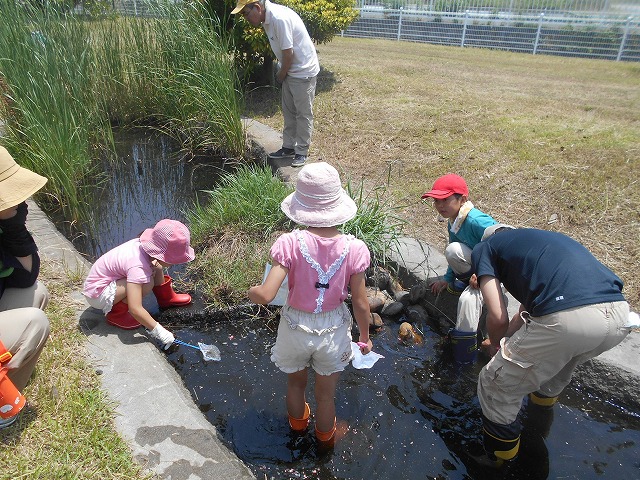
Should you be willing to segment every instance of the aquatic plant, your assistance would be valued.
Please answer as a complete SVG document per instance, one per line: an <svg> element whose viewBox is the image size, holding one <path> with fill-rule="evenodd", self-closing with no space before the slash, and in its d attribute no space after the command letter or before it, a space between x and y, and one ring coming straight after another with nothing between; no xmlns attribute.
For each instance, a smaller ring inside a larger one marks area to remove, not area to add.
<svg viewBox="0 0 640 480"><path fill-rule="evenodd" d="M123 18L114 16L95 21L46 7L32 9L29 4L0 0L3 21L0 25L0 95L0 119L5 124L2 142L22 165L48 177L49 181L43 191L51 206L63 208L68 221L78 221L88 215L82 205L91 201L85 194L85 186L105 178L94 166L97 155L113 151L112 126L139 126L159 129L179 140L186 150L212 150L239 159L245 153L245 133L240 119L241 99L226 39L197 4L186 6L164 5L161 18Z"/></svg>
<svg viewBox="0 0 640 480"><path fill-rule="evenodd" d="M200 253L188 267L191 279L195 277L209 303L218 306L224 306L245 301L247 288L261 281L270 246L278 234L291 229L295 226L280 209L280 203L294 188L273 176L270 166L243 166L234 172L225 174L214 191L210 192L207 200L194 206L187 214L192 236L192 242ZM355 190L349 180L346 190L358 205L358 212L355 218L341 227L345 233L353 234L365 242L372 253L372 264L385 265L390 252L397 246L404 223L394 215L394 211L384 199L384 187L378 188L366 195L362 181Z"/></svg>

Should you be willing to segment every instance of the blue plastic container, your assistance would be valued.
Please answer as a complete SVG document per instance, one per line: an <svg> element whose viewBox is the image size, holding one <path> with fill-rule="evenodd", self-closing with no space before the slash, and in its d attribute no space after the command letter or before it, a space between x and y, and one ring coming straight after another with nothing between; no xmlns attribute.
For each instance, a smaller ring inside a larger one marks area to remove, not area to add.
<svg viewBox="0 0 640 480"><path fill-rule="evenodd" d="M477 336L476 332L466 332L453 329L450 333L451 342L454 358L458 363L471 363L476 360L478 348L477 347Z"/></svg>

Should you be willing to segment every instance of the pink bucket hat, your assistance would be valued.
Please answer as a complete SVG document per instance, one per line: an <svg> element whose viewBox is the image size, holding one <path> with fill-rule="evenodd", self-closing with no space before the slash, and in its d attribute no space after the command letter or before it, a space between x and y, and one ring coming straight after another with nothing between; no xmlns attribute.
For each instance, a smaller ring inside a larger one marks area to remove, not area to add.
<svg viewBox="0 0 640 480"><path fill-rule="evenodd" d="M141 244L144 251L150 256L163 262L174 265L180 264L192 261L195 257L194 249L190 246L190 233L187 227L179 221L167 219L163 219L156 224L155 227L146 229L140 236Z"/></svg>
<svg viewBox="0 0 640 480"><path fill-rule="evenodd" d="M334 167L325 162L316 162L304 166L300 171L297 178L296 191L285 198L281 203L281 208L287 217L299 224L311 227L328 227L340 225L355 217L357 210L357 206L342 187L338 172Z"/></svg>

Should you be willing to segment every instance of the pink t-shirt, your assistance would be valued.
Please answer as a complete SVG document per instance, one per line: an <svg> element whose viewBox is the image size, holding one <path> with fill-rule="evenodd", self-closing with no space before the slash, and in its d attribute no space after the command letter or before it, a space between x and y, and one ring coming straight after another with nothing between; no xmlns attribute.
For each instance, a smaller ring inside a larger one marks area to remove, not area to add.
<svg viewBox="0 0 640 480"><path fill-rule="evenodd" d="M153 273L152 259L143 249L139 238L135 238L116 247L102 255L93 265L84 283L83 294L91 298L97 298L103 290L107 286L113 281L124 279L129 283L141 284L150 283Z"/></svg>
<svg viewBox="0 0 640 480"><path fill-rule="evenodd" d="M301 232L311 258L317 262L323 271L327 272L336 259L342 255L346 242L351 239L348 253L340 267L329 281L329 288L324 290L324 298L322 304L322 311L327 312L336 309L348 297L348 287L351 276L365 271L370 266L370 253L366 245L361 240L344 235L332 238L321 237L304 230L299 231L295 231L281 235L272 246L270 253L273 259L288 269L288 279L289 293L287 302L291 307L308 312L314 312L320 292L316 285L319 280L318 272L313 268L303 256L297 236L297 232Z"/></svg>

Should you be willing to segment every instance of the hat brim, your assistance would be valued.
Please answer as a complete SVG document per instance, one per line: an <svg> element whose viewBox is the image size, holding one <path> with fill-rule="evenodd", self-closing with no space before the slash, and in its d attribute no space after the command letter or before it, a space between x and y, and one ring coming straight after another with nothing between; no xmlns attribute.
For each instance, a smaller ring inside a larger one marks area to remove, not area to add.
<svg viewBox="0 0 640 480"><path fill-rule="evenodd" d="M501 223L497 223L486 228L481 239L481 241L485 241L486 240L496 233L496 231L503 229L514 229L516 228L510 225Z"/></svg>
<svg viewBox="0 0 640 480"><path fill-rule="evenodd" d="M344 224L355 217L357 212L357 206L348 194L343 190L341 194L341 198L339 203L332 207L324 209L311 209L301 204L296 198L296 192L290 193L281 203L281 208L287 217L298 224L310 227L330 227Z"/></svg>
<svg viewBox="0 0 640 480"><path fill-rule="evenodd" d="M245 6L250 4L257 3L260 1L258 0L250 0L252 1L248 1L245 3L241 3L237 4L235 8L231 11L231 14L236 14L240 12Z"/></svg>
<svg viewBox="0 0 640 480"><path fill-rule="evenodd" d="M432 190L423 194L421 198L423 199L426 198L430 198L443 199L448 197L456 193L450 190Z"/></svg>
<svg viewBox="0 0 640 480"><path fill-rule="evenodd" d="M188 247L186 253L176 256L167 256L166 252L162 252L155 244L153 241L153 236L154 228L148 228L143 231L143 233L139 236L142 249L151 257L166 263L174 265L178 265L190 262L195 259L195 250L190 246Z"/></svg>
<svg viewBox="0 0 640 480"><path fill-rule="evenodd" d="M48 179L33 172L27 169L15 165L19 168L9 177L4 180L0 181L0 211L5 210L20 204L29 198L43 187L47 183Z"/></svg>

